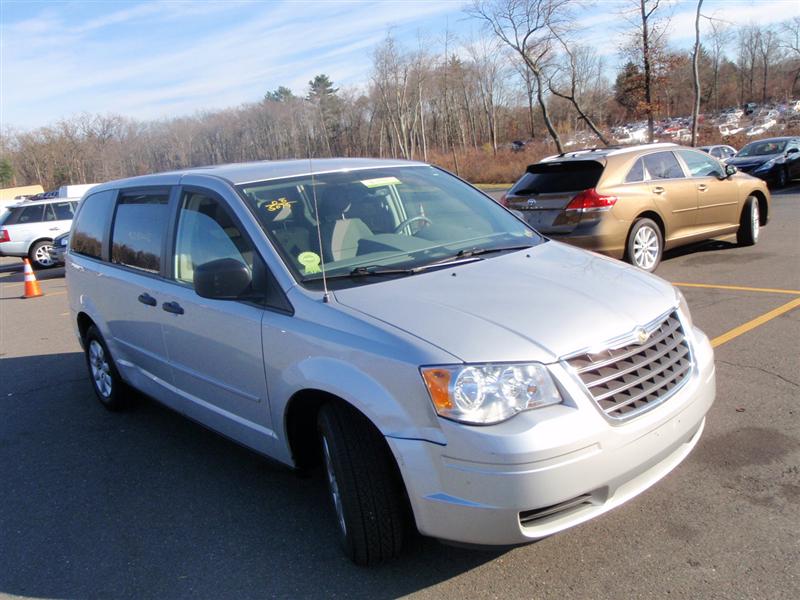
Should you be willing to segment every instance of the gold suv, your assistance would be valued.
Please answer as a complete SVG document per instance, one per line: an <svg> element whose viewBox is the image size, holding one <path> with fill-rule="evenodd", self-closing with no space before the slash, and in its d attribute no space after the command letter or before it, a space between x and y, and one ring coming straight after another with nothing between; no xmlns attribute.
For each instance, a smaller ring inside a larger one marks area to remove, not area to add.
<svg viewBox="0 0 800 600"><path fill-rule="evenodd" d="M752 245L758 241L760 227L766 224L769 216L770 194L764 182L723 164L701 151L668 143L659 143L620 148L607 148L576 151L550 157L528 167L525 173L500 201L510 209L520 211L531 226L552 238L627 261L647 271L653 271L658 266L664 250L710 238L736 233L739 245Z"/></svg>

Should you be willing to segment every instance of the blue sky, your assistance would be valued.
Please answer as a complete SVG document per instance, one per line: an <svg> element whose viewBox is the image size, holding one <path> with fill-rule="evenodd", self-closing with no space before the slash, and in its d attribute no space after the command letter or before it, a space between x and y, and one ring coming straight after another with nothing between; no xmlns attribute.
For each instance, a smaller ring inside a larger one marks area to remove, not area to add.
<svg viewBox="0 0 800 600"><path fill-rule="evenodd" d="M0 0L0 126L30 129L79 113L113 113L143 119L177 116L259 100L266 91L284 85L302 94L313 75L327 73L337 85L356 87L368 82L373 48L385 37L388 29L407 47L415 47L420 36L439 50L447 30L465 38L481 35L480 26L463 15L464 0L350 1L207 1L159 0L137 2ZM795 0L706 0L704 13L721 15L733 22L773 22L800 15L800 3ZM577 26L585 28L581 41L594 45L613 62L617 52L616 38L620 25L616 0L605 0L581 12ZM671 38L676 45L687 45L691 36L694 2L673 1Z"/></svg>

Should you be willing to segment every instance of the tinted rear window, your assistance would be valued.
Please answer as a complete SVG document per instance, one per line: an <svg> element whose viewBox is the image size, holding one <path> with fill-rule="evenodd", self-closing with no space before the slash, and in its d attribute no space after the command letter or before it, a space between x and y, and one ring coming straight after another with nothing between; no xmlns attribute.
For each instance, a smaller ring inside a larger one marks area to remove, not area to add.
<svg viewBox="0 0 800 600"><path fill-rule="evenodd" d="M43 204L29 206L19 207L11 210L10 214L7 218L5 224L7 225L20 224L37 223L42 221L44 206Z"/></svg>
<svg viewBox="0 0 800 600"><path fill-rule="evenodd" d="M526 174L513 186L512 193L522 195L542 193L554 193L579 191L595 187L603 171L604 166L597 161L572 161L560 163L541 163L529 166Z"/></svg>
<svg viewBox="0 0 800 600"><path fill-rule="evenodd" d="M70 237L71 250L76 253L96 258L101 258L103 240L113 204L114 191L104 191L87 196L82 203L77 219L74 224Z"/></svg>

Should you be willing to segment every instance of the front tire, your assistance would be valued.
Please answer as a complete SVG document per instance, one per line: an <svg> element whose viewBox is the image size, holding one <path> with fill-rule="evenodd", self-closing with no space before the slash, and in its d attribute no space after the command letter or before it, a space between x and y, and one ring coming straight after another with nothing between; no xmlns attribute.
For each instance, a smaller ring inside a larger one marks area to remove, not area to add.
<svg viewBox="0 0 800 600"><path fill-rule="evenodd" d="M760 219L759 200L754 196L749 196L746 201L741 215L739 228L737 232L737 241L739 246L751 246L757 243L760 231Z"/></svg>
<svg viewBox="0 0 800 600"><path fill-rule="evenodd" d="M648 272L653 272L660 263L663 253L664 242L660 228L652 219L642 218L635 222L629 234L626 249L626 258L632 264Z"/></svg>
<svg viewBox="0 0 800 600"><path fill-rule="evenodd" d="M118 411L127 408L130 404L129 390L121 378L112 359L107 347L98 329L93 325L87 330L84 340L85 353L91 384L98 399L105 408L112 411Z"/></svg>
<svg viewBox="0 0 800 600"><path fill-rule="evenodd" d="M404 494L394 461L382 435L363 414L342 402L332 402L321 407L318 419L318 426L325 470L332 502L337 519L340 541L345 554L356 564L365 566L377 564L398 556L402 548L405 519Z"/></svg>
<svg viewBox="0 0 800 600"><path fill-rule="evenodd" d="M52 242L48 241L39 241L32 246L29 252L29 258L35 269L46 269L55 266L55 261L50 257L50 252L53 248Z"/></svg>

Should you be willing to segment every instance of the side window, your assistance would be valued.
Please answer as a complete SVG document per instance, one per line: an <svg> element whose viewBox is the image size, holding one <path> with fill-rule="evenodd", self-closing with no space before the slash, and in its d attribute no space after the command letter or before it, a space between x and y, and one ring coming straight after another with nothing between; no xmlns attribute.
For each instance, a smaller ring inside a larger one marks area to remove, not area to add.
<svg viewBox="0 0 800 600"><path fill-rule="evenodd" d="M74 215L74 203L70 202L58 202L50 205L54 211L56 220L71 220Z"/></svg>
<svg viewBox="0 0 800 600"><path fill-rule="evenodd" d="M686 164L692 177L707 177L711 176L724 177L723 169L718 162L699 152L695 152L690 150L678 150L679 154Z"/></svg>
<svg viewBox="0 0 800 600"><path fill-rule="evenodd" d="M57 220L53 205L52 204L48 204L44 206L44 210L43 221L48 222Z"/></svg>
<svg viewBox="0 0 800 600"><path fill-rule="evenodd" d="M710 153L713 157L720 158L723 152L723 151L720 147L715 147L711 149Z"/></svg>
<svg viewBox="0 0 800 600"><path fill-rule="evenodd" d="M165 236L168 217L168 192L159 190L155 192L124 192L120 194L117 204L111 240L112 244L111 259L113 263L124 265L155 273L160 272L162 244Z"/></svg>
<svg viewBox="0 0 800 600"><path fill-rule="evenodd" d="M44 205L39 205L29 206L21 209L16 219L16 224L35 223L43 221L43 215Z"/></svg>
<svg viewBox="0 0 800 600"><path fill-rule="evenodd" d="M221 201L215 197L197 192L185 192L182 197L175 246L174 276L176 280L189 285L193 285L194 270L201 265L215 260L227 258L236 260L248 266L253 272L256 253L250 241L240 230Z"/></svg>
<svg viewBox="0 0 800 600"><path fill-rule="evenodd" d="M652 180L666 179L683 178L684 174L681 167L673 153L668 152L659 152L643 156L644 164Z"/></svg>
<svg viewBox="0 0 800 600"><path fill-rule="evenodd" d="M644 180L644 166L643 159L639 158L633 166L627 175L625 181L626 183L633 182L640 182Z"/></svg>
<svg viewBox="0 0 800 600"><path fill-rule="evenodd" d="M105 191L90 195L84 199L70 235L70 246L72 252L95 258L101 258L103 239L113 206L114 191Z"/></svg>

